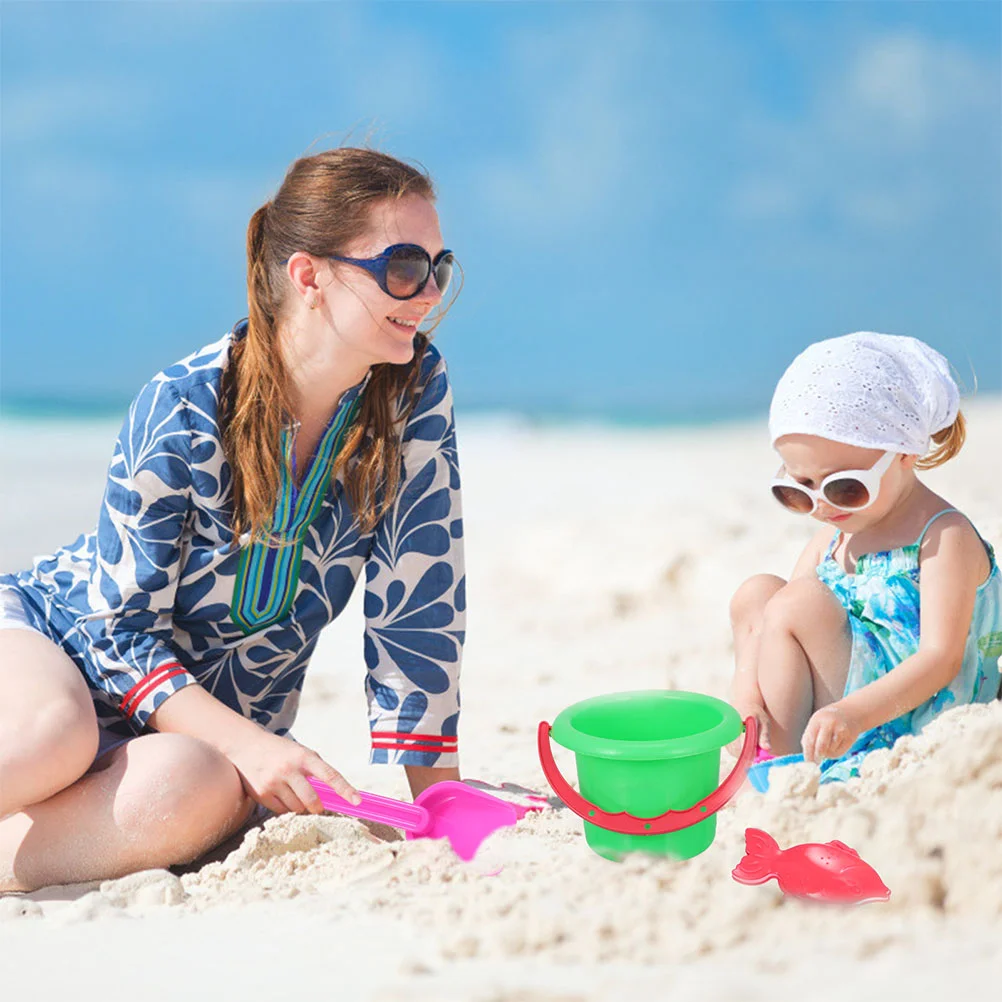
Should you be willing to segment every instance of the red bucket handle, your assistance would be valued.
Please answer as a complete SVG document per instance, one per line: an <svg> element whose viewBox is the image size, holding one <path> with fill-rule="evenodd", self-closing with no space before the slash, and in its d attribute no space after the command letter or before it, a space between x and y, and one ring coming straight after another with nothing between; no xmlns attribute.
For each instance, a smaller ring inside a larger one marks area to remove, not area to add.
<svg viewBox="0 0 1002 1002"><path fill-rule="evenodd" d="M538 726L538 751L544 774L557 796L576 814L584 820L610 831L630 835L657 835L675 832L713 815L729 801L740 787L756 753L758 732L758 722L753 716L744 720L745 738L742 750L733 770L715 791L698 803L687 809L679 811L670 810L654 818L640 818L625 812L609 813L592 804L575 791L561 774L553 757L550 741L551 724L544 721Z"/></svg>

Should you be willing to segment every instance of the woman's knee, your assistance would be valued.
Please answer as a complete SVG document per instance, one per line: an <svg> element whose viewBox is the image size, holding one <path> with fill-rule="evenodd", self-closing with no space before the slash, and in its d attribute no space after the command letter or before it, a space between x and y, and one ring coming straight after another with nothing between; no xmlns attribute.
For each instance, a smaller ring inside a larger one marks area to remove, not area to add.
<svg viewBox="0 0 1002 1002"><path fill-rule="evenodd" d="M72 693L56 690L45 694L33 708L5 714L0 731L0 757L43 754L56 755L79 753L90 763L97 751L99 735L97 719L92 703L79 700Z"/></svg>
<svg viewBox="0 0 1002 1002"><path fill-rule="evenodd" d="M57 697L39 709L33 722L0 730L0 774L4 775L0 795L0 816L46 800L79 779L92 764L99 745L99 731L93 707L81 708L76 702Z"/></svg>
<svg viewBox="0 0 1002 1002"><path fill-rule="evenodd" d="M36 748L39 754L57 755L73 762L85 771L93 761L99 746L99 728L93 705L88 699L84 703L73 694L61 693L52 697L46 705L39 707L38 714L30 729L30 744Z"/></svg>
<svg viewBox="0 0 1002 1002"><path fill-rule="evenodd" d="M98 748L99 736L97 720L88 687L73 662L46 638L23 631L0 631L0 659L3 663L2 682L7 685L8 693L0 710L0 772L5 777L0 813L35 803L52 795L79 778L91 764Z"/></svg>
<svg viewBox="0 0 1002 1002"><path fill-rule="evenodd" d="M96 748L98 735L96 718L88 685L74 662L56 645L44 636L25 630L0 630L0 682L6 694L0 709L0 740L7 737L20 744L32 740L48 745L54 737L61 745L81 738L86 746L93 743L92 756Z"/></svg>
<svg viewBox="0 0 1002 1002"><path fill-rule="evenodd" d="M122 750L127 762L126 773L115 799L116 820L126 829L143 836L149 843L162 842L166 857L163 865L186 862L202 853L232 832L247 815L249 804L240 777L232 763L210 745L196 738L177 734L155 734L131 742Z"/></svg>
<svg viewBox="0 0 1002 1002"><path fill-rule="evenodd" d="M733 625L738 626L751 618L760 616L768 603L787 583L783 578L769 574L758 574L744 581L735 592L730 603L730 616Z"/></svg>

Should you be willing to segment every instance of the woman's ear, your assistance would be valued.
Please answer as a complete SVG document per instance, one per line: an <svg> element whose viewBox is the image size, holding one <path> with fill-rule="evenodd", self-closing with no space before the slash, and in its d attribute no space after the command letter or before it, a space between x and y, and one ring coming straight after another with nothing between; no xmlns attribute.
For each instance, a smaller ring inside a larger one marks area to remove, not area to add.
<svg viewBox="0 0 1002 1002"><path fill-rule="evenodd" d="M317 261L309 254L302 251L296 251L288 260L286 264L287 274L291 283L299 295L305 298L319 294L319 287L317 281Z"/></svg>
<svg viewBox="0 0 1002 1002"><path fill-rule="evenodd" d="M920 457L915 454L902 454L900 460L904 470L912 470Z"/></svg>

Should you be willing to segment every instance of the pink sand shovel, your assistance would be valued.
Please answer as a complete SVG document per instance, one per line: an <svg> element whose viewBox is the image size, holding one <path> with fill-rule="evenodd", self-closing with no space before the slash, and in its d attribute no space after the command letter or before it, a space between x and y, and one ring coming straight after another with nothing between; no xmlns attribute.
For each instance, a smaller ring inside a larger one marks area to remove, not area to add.
<svg viewBox="0 0 1002 1002"><path fill-rule="evenodd" d="M447 838L456 854L465 861L472 860L483 841L497 829L516 824L519 814L513 805L457 781L441 781L424 790L412 804L360 791L361 803L356 806L340 796L316 777L308 776L308 780L318 794L324 807L339 814L384 823L404 830L407 839L426 838Z"/></svg>

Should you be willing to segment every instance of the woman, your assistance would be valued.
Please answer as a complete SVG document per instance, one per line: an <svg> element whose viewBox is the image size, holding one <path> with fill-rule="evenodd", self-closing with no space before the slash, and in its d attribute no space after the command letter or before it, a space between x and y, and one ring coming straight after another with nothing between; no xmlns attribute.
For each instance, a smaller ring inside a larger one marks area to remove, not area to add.
<svg viewBox="0 0 1002 1002"><path fill-rule="evenodd" d="M193 860L240 828L254 812L323 811L305 776L314 774L354 801L356 791L320 756L286 736L296 715L305 670L320 630L343 610L359 572L365 567L365 653L373 761L405 765L413 794L440 780L457 779L458 678L466 608L459 484L451 395L444 361L418 327L441 301L454 265L441 237L430 178L374 150L338 149L295 161L276 196L252 216L247 239L249 317L220 340L157 375L134 399L114 452L97 530L19 574L0 576L0 776L0 890L29 890L48 884L104 878Z"/></svg>

